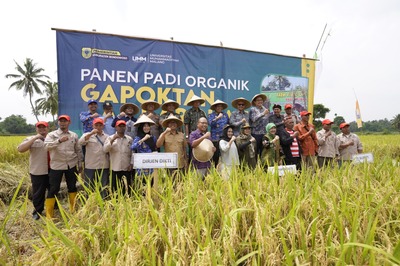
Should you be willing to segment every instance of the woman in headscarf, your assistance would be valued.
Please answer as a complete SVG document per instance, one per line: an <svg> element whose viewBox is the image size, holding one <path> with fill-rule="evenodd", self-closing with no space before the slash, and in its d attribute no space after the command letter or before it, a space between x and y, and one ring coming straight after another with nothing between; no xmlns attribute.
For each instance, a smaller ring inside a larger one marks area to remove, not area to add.
<svg viewBox="0 0 400 266"><path fill-rule="evenodd" d="M251 134L251 126L247 123L241 127L241 131L240 135L236 138L236 144L238 148L239 159L241 163L242 166L247 166L251 168L249 169L253 169L256 167L257 161L257 147L256 140Z"/></svg>
<svg viewBox="0 0 400 266"><path fill-rule="evenodd" d="M262 141L262 148L261 161L263 166L265 167L274 166L274 165L279 163L280 159L280 145L279 136L276 135L277 129L275 124L273 123L268 123L266 127L266 131L267 133L263 136Z"/></svg>
<svg viewBox="0 0 400 266"><path fill-rule="evenodd" d="M151 135L151 125L156 124L152 120L145 115L142 115L135 124L135 127L137 127L137 134L133 141L132 147L130 148L138 153L151 153L157 151L156 140L155 136ZM142 179L143 185L147 184L146 183L146 179L145 177L153 175L153 169L136 169L136 176ZM153 177L151 180L151 185L153 185Z"/></svg>
<svg viewBox="0 0 400 266"><path fill-rule="evenodd" d="M239 161L238 150L235 141L235 137L233 133L233 127L229 125L226 125L223 130L222 136L219 142L219 146L221 157L219 169L223 179L228 180L232 171L232 169L240 164Z"/></svg>

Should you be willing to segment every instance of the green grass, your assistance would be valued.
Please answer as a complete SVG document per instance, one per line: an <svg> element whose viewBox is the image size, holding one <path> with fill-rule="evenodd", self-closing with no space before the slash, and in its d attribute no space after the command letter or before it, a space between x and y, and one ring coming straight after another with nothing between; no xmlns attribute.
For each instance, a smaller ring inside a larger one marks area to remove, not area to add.
<svg viewBox="0 0 400 266"><path fill-rule="evenodd" d="M230 181L224 181L214 172L203 182L190 173L175 187L168 178L160 178L157 187L147 189L146 197L141 192L131 197L116 195L106 202L102 201L98 191L94 193L80 192L78 211L71 215L67 207L56 211L56 220L32 221L30 215L31 204L25 195L15 196L10 205L3 206L0 255L0 264L21 265L211 265L385 265L400 264L400 166L393 165L393 159L398 159L399 136L362 136L365 152L372 152L376 158L373 164L348 165L343 168L319 171L314 175L305 172L298 178L292 175L281 177L265 173L259 168L252 172L235 171ZM20 231L32 232L25 237ZM61 202L62 206L67 206L65 202Z"/></svg>

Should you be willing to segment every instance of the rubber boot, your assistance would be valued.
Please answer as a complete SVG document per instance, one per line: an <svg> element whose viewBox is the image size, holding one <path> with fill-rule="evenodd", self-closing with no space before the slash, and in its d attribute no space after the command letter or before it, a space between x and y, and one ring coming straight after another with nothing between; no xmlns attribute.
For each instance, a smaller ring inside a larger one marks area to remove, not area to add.
<svg viewBox="0 0 400 266"><path fill-rule="evenodd" d="M70 212L73 213L75 208L75 204L76 200L77 192L72 192L70 193L69 194L69 202Z"/></svg>
<svg viewBox="0 0 400 266"><path fill-rule="evenodd" d="M54 215L54 207L56 199L54 198L46 198L45 202L45 206L46 216L48 219L52 219Z"/></svg>

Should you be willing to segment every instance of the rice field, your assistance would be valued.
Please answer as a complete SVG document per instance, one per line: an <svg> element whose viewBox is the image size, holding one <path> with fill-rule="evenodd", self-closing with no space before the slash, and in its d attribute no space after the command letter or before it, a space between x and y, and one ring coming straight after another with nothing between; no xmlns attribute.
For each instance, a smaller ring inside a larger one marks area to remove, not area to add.
<svg viewBox="0 0 400 266"><path fill-rule="evenodd" d="M400 135L360 135L365 151L373 153L375 161L370 164L347 165L341 168L318 170L315 174L305 171L298 177L288 174L283 177L264 172L260 167L253 172L236 170L230 180L224 182L214 170L204 181L200 181L190 172L175 186L161 169L158 182L153 188L147 187L145 193L140 192L130 197L115 194L110 200L102 201L99 191L91 193L85 190L80 191L77 211L71 214L63 198L53 220L42 219L34 222L31 217L32 205L28 197L29 178L28 173L28 154L19 154L15 148L24 137L0 137L0 186L10 185L8 197L2 196L0 215L1 220L0 265L395 265L400 263Z"/></svg>

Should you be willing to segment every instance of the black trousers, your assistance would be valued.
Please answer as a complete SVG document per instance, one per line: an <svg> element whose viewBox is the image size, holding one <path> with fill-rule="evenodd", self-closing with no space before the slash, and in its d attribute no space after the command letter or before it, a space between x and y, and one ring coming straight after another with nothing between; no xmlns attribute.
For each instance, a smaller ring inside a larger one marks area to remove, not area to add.
<svg viewBox="0 0 400 266"><path fill-rule="evenodd" d="M301 157L293 157L290 159L286 159L285 157L285 164L288 165L296 165L296 169L297 171L301 171Z"/></svg>
<svg viewBox="0 0 400 266"><path fill-rule="evenodd" d="M130 194L132 189L133 189L133 185L132 178L133 180L133 175L132 171L113 171L112 170L110 186L111 184L111 191L114 192L120 190L124 195L128 191L129 195ZM124 180L124 176L126 180L126 184L125 186Z"/></svg>
<svg viewBox="0 0 400 266"><path fill-rule="evenodd" d="M46 191L49 187L49 176L48 174L44 175L36 175L30 174L32 186L32 201L34 208L33 214L36 213L41 214L44 209L44 204L46 196Z"/></svg>
<svg viewBox="0 0 400 266"><path fill-rule="evenodd" d="M56 170L50 169L49 176L49 186L50 184L49 191L47 197L48 198L54 198L57 194L59 192L62 179L62 177L64 174L67 185L68 191L69 193L76 192L77 192L76 181L77 183L77 176L79 173L76 166L73 167L66 170Z"/></svg>

